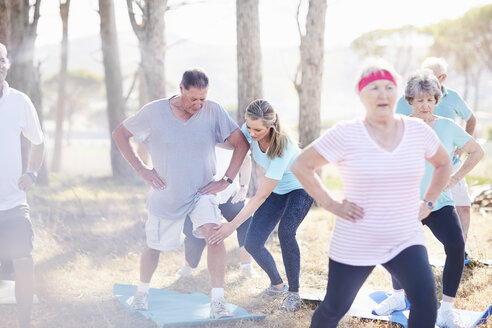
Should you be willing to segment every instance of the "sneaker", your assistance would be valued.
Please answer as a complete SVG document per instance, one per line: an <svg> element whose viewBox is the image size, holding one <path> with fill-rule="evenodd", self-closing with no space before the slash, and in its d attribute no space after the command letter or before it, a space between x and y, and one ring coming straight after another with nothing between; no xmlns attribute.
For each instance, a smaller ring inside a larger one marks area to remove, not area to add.
<svg viewBox="0 0 492 328"><path fill-rule="evenodd" d="M241 273L243 277L251 278L255 278L259 276L255 269L251 266L248 266L241 269Z"/></svg>
<svg viewBox="0 0 492 328"><path fill-rule="evenodd" d="M193 271L193 268L186 263L175 273L179 276L182 277L186 277L191 275Z"/></svg>
<svg viewBox="0 0 492 328"><path fill-rule="evenodd" d="M130 307L132 311L147 311L148 309L148 293L142 292L136 292L133 297L132 303L131 303Z"/></svg>
<svg viewBox="0 0 492 328"><path fill-rule="evenodd" d="M211 301L210 310L210 318L214 319L218 319L228 317L232 317L232 316L231 312L227 309L226 304L226 303L223 297L221 297Z"/></svg>
<svg viewBox="0 0 492 328"><path fill-rule="evenodd" d="M285 294L287 294L288 290L288 285L286 284L284 284L282 288L278 288L272 285L263 291L261 292L259 296L263 298L277 298Z"/></svg>
<svg viewBox="0 0 492 328"><path fill-rule="evenodd" d="M466 327L464 325L453 310L441 311L439 309L436 322L437 326L441 328L462 328Z"/></svg>
<svg viewBox="0 0 492 328"><path fill-rule="evenodd" d="M294 312L300 310L301 303L301 299L299 295L294 293L288 292L286 297L284 298L283 303L281 307L281 310L289 311L290 312Z"/></svg>
<svg viewBox="0 0 492 328"><path fill-rule="evenodd" d="M382 316L384 315L388 315L394 312L395 311L400 311L405 309L406 307L406 303L404 297L397 296L393 294L392 295L388 297L380 303L374 308L372 312L374 315L378 315Z"/></svg>

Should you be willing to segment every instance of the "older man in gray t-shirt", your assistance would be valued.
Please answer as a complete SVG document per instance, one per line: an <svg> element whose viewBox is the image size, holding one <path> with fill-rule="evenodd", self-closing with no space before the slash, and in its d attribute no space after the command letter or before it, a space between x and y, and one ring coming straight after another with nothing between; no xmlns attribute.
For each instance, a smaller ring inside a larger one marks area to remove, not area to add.
<svg viewBox="0 0 492 328"><path fill-rule="evenodd" d="M147 200L148 218L146 225L147 246L142 254L140 270L140 282L132 303L132 310L146 310L149 284L154 271L157 266L160 252L174 249L180 246L180 237L185 219L188 215L193 223L193 234L199 238L208 238L216 225L220 224L221 217L215 194L225 189L234 179L247 152L249 147L247 142L237 125L219 104L206 99L208 88L208 76L198 68L185 71L180 87L181 94L167 99L161 99L148 104L117 127L113 133L113 137L121 152L138 174L152 186ZM212 286L211 318L231 317L224 300L225 248L223 243L219 245L208 245L208 260ZM215 144L229 142L234 149L231 161L223 179L214 182L215 168ZM143 143L150 155L154 168L146 167L130 145L131 136Z"/></svg>

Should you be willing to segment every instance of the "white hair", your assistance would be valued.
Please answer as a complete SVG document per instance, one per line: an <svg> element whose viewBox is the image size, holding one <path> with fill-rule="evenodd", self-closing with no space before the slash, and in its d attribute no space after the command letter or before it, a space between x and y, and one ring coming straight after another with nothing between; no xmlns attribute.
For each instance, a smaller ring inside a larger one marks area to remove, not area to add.
<svg viewBox="0 0 492 328"><path fill-rule="evenodd" d="M401 77L395 70L391 64L382 58L372 57L365 59L358 74L355 81L355 87L356 93L359 93L358 87L361 80L373 73L379 72L386 71L392 75L397 84L397 88L401 83Z"/></svg>
<svg viewBox="0 0 492 328"><path fill-rule="evenodd" d="M447 73L447 69L448 65L445 59L440 57L427 57L423 62L421 66L421 68L426 69L430 69L434 70L437 68L439 72L439 75Z"/></svg>
<svg viewBox="0 0 492 328"><path fill-rule="evenodd" d="M7 55L7 49L5 45L1 43L0 44L0 54L1 54L6 57Z"/></svg>
<svg viewBox="0 0 492 328"><path fill-rule="evenodd" d="M407 84L405 90L405 98L410 105L412 105L413 100L417 97L426 95L430 95L435 99L435 103L438 104L442 97L442 93L440 84L438 80L430 69L421 69L411 74L408 79Z"/></svg>

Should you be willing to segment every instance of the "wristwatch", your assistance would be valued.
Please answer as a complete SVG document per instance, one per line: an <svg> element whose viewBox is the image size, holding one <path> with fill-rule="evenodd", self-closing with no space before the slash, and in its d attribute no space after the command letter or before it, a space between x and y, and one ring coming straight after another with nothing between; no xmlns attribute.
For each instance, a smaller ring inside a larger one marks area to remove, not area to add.
<svg viewBox="0 0 492 328"><path fill-rule="evenodd" d="M432 210L434 207L434 205L432 201L428 201L424 199L423 200L424 204L430 209Z"/></svg>
<svg viewBox="0 0 492 328"><path fill-rule="evenodd" d="M29 176L31 179L33 183L35 183L37 179L38 175L39 174L35 171L33 172L25 172L25 174Z"/></svg>
<svg viewBox="0 0 492 328"><path fill-rule="evenodd" d="M229 183L230 184L234 183L232 182L234 181L230 178L226 176L225 175L222 179Z"/></svg>

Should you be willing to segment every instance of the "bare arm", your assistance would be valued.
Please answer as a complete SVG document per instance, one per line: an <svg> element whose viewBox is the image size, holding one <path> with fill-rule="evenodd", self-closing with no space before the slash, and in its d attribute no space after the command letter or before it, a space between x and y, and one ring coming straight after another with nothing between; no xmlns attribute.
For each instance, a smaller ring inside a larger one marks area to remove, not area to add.
<svg viewBox="0 0 492 328"><path fill-rule="evenodd" d="M476 118L473 113L472 113L470 117L466 122L465 129L466 132L472 136L475 130L476 124ZM457 148L455 151L454 156L460 158L463 153L463 149L461 148Z"/></svg>
<svg viewBox="0 0 492 328"><path fill-rule="evenodd" d="M472 170L478 163L482 158L484 156L484 152L482 148L476 141L473 137L461 148L461 151L467 153L468 155L466 159L461 166L459 170L458 170L451 176L447 185L445 188L446 190L452 188Z"/></svg>
<svg viewBox="0 0 492 328"><path fill-rule="evenodd" d="M32 177L32 174L39 171L43 162L45 151L44 140L41 144L37 145L31 144L29 156L29 160L27 165L26 172L19 178L18 182L18 186L21 190L26 191L30 189L35 182L35 178Z"/></svg>
<svg viewBox="0 0 492 328"><path fill-rule="evenodd" d="M240 187L235 193L231 200L231 203L234 204L245 200L248 191L248 187L251 176L251 162L252 160L249 152L244 159L240 169L239 175L239 179Z"/></svg>
<svg viewBox="0 0 492 328"><path fill-rule="evenodd" d="M256 193L247 203L236 216L231 222L224 223L216 227L217 231L212 234L207 242L211 244L215 244L220 242L226 238L254 213L264 202L272 192L278 184L279 180L275 180L265 177L261 182Z"/></svg>
<svg viewBox="0 0 492 328"><path fill-rule="evenodd" d="M475 130L476 124L476 118L474 114L472 113L469 119L467 120L465 128L465 131L472 136L473 136Z"/></svg>
<svg viewBox="0 0 492 328"><path fill-rule="evenodd" d="M140 176L150 184L153 188L158 189L165 189L165 183L162 178L158 175L156 171L146 166L140 158L130 143L130 139L133 135L122 123L116 127L112 133L113 140L114 140L120 151L123 156L133 168L139 176Z"/></svg>
<svg viewBox="0 0 492 328"><path fill-rule="evenodd" d="M345 200L342 202L335 201L329 194L321 179L316 173L317 170L329 162L323 157L310 145L304 150L301 153L293 163L291 167L291 170L296 176L308 194L309 194L324 208L339 217L354 222L354 221L363 217L363 209L358 206L354 203Z"/></svg>
<svg viewBox="0 0 492 328"><path fill-rule="evenodd" d="M251 175L251 163L252 159L251 158L251 154L247 154L244 159L239 172L240 176L240 185L242 185L247 186L249 183Z"/></svg>
<svg viewBox="0 0 492 328"><path fill-rule="evenodd" d="M236 176L247 152L249 148L249 145L246 139L240 129L235 129L231 134L226 140L231 144L233 148L233 152L231 160L227 170L224 175L233 180ZM211 182L198 191L202 194L215 194L225 189L229 185L227 181L221 179L221 180Z"/></svg>
<svg viewBox="0 0 492 328"><path fill-rule="evenodd" d="M426 159L434 168L430 183L424 196L424 200L435 203L437 199L442 192L448 181L451 173L452 167L451 161L444 147L439 143L439 148L434 156ZM421 202L419 216L420 221L425 218L430 214L431 210L424 202Z"/></svg>

